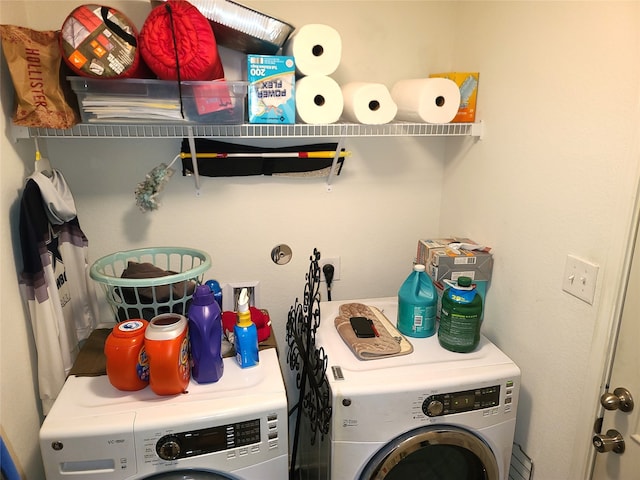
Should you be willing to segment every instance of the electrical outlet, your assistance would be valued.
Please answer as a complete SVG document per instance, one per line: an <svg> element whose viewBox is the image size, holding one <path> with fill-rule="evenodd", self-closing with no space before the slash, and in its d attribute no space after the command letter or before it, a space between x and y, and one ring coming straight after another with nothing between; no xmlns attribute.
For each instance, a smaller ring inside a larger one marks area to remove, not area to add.
<svg viewBox="0 0 640 480"><path fill-rule="evenodd" d="M334 274L333 281L340 280L340 257L328 257L326 258L321 258L319 261L319 265L322 272L323 265L330 264L334 266ZM321 273L321 281L326 281L324 277L324 273Z"/></svg>
<svg viewBox="0 0 640 480"><path fill-rule="evenodd" d="M566 263L562 287L564 291L592 305L594 297L597 277L599 266L590 262L581 259L572 255L568 255Z"/></svg>
<svg viewBox="0 0 640 480"><path fill-rule="evenodd" d="M245 282L231 282L226 284L222 287L223 293L223 311L236 311L237 307L238 299L243 288L247 288L249 296L249 306L253 306L259 309L260 302L259 281L249 281Z"/></svg>

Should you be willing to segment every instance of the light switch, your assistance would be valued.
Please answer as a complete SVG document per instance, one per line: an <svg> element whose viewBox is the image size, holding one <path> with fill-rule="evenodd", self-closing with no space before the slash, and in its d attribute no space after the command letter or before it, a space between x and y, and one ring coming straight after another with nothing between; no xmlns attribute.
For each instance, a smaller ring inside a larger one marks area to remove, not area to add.
<svg viewBox="0 0 640 480"><path fill-rule="evenodd" d="M593 304L599 265L592 263L569 254L567 257L562 287L564 291L590 304Z"/></svg>

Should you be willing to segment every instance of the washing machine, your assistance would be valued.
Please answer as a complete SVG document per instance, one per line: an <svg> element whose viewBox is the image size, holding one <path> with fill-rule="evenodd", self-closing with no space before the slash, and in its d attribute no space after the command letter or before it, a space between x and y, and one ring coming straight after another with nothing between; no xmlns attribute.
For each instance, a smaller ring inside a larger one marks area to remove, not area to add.
<svg viewBox="0 0 640 480"><path fill-rule="evenodd" d="M397 316L397 297L344 301L320 302L321 321L316 336L316 345L323 348L328 358L327 371L332 407L332 416L329 435L330 449L328 470L331 480L507 480L513 443L520 382L520 369L501 351L484 336L475 352L463 354L451 352L440 347L436 335L428 338L408 338L414 349L407 355L363 361L357 358L339 335L334 325L340 304L355 302L378 308L395 327Z"/></svg>
<svg viewBox="0 0 640 480"><path fill-rule="evenodd" d="M203 480L245 480L286 479L288 475L288 438L286 393L275 348L260 351L260 361L257 366L241 369L234 358L224 358L224 374L217 383L199 385L191 380L186 393L169 396L157 396L148 387L134 392L122 392L111 386L106 376L88 377L69 377L40 430L40 444L47 480L77 479L90 480L186 479Z"/></svg>

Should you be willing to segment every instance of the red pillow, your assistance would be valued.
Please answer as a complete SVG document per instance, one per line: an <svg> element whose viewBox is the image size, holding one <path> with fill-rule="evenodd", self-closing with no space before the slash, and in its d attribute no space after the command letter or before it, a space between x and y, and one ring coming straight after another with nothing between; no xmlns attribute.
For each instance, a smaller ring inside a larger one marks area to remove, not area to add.
<svg viewBox="0 0 640 480"><path fill-rule="evenodd" d="M194 6L186 0L170 0L152 9L141 30L139 40L142 57L153 72L162 80L187 80L204 81L224 78L224 72L212 27L206 17Z"/></svg>
<svg viewBox="0 0 640 480"><path fill-rule="evenodd" d="M251 315L252 322L256 325L258 340L260 342L267 340L271 334L271 321L268 313L264 310L251 306L249 308ZM223 311L222 314L221 319L224 331L228 331L232 332L237 321L237 312L227 311Z"/></svg>

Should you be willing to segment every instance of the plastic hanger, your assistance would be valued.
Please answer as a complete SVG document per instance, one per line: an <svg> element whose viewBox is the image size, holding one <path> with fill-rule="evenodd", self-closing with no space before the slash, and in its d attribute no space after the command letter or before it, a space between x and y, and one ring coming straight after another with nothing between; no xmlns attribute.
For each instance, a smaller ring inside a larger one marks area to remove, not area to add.
<svg viewBox="0 0 640 480"><path fill-rule="evenodd" d="M35 170L37 173L41 173L46 176L50 178L52 177L52 169L51 165L49 161L46 157L42 156L39 146L38 137L34 137L36 153L35 151Z"/></svg>

